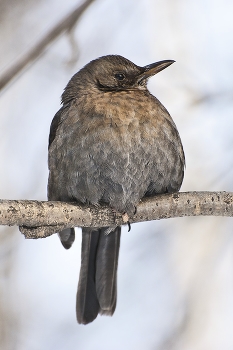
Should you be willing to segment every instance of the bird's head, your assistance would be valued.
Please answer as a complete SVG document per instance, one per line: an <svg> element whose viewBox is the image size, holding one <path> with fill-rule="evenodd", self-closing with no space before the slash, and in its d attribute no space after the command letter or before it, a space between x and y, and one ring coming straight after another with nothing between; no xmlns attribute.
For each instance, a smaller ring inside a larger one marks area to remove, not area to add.
<svg viewBox="0 0 233 350"><path fill-rule="evenodd" d="M142 90L147 89L147 82L150 77L156 74L176 61L170 60L165 60L150 64L143 67L138 66L129 60L119 55L107 55L94 60L89 63L73 76L67 86L62 96L63 103L67 102L76 96L81 93L87 93L91 90L98 90L104 92L112 91L133 90L137 89Z"/></svg>

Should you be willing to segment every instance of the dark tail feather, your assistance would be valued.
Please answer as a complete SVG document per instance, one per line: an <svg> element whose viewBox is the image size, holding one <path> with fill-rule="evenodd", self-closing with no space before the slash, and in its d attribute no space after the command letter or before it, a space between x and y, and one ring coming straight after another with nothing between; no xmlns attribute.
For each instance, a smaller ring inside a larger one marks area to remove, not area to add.
<svg viewBox="0 0 233 350"><path fill-rule="evenodd" d="M58 233L60 239L62 244L65 249L69 249L72 245L75 239L75 229L73 228L67 228Z"/></svg>
<svg viewBox="0 0 233 350"><path fill-rule="evenodd" d="M85 324L92 322L97 317L98 313L109 315L113 314L116 306L117 286L117 270L121 228L117 227L113 231L106 235L106 228L97 229L87 228L82 228L82 257L79 281L78 288L76 309L78 322Z"/></svg>
<svg viewBox="0 0 233 350"><path fill-rule="evenodd" d="M107 230L102 228L100 234L98 247L96 261L96 285L97 297L101 308L100 313L107 315L112 315L115 311L117 295L117 275L118 259L120 243L121 227L116 227L113 231L106 235L105 232Z"/></svg>
<svg viewBox="0 0 233 350"><path fill-rule="evenodd" d="M85 324L92 322L97 316L99 312L100 308L99 303L97 298L95 282L96 262L96 256L99 237L99 230L94 230L90 228L82 228L82 243L81 262L81 266L79 280L77 295L76 304L76 311L77 319L78 323Z"/></svg>

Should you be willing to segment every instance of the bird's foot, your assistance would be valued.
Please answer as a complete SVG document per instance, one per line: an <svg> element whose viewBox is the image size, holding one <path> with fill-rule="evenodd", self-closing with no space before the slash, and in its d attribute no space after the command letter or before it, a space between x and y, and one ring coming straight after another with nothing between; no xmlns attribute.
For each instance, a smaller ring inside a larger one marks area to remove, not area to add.
<svg viewBox="0 0 233 350"><path fill-rule="evenodd" d="M128 212L126 212L122 214L123 223L128 225L128 233L131 229L131 225L129 221L129 217L127 213ZM108 234L115 229L116 226L111 226L107 229L106 229L105 233L106 235ZM114 220L115 220L117 212L114 208L111 208L114 216Z"/></svg>
<svg viewBox="0 0 233 350"><path fill-rule="evenodd" d="M131 225L129 221L129 217L127 213L125 212L126 213L122 214L122 218L124 223L127 223L128 227L128 233L131 229Z"/></svg>
<svg viewBox="0 0 233 350"><path fill-rule="evenodd" d="M122 218L124 223L128 223L129 221L129 217L127 213L126 212L122 214Z"/></svg>

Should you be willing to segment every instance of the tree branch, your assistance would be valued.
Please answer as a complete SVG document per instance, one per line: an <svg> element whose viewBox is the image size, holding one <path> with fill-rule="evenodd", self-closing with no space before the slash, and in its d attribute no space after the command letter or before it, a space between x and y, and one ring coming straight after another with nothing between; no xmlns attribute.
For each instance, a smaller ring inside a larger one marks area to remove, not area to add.
<svg viewBox="0 0 233 350"><path fill-rule="evenodd" d="M47 202L42 202L30 200L0 200L0 225L15 225L20 226L20 231L24 234L26 238L39 238L46 237L67 227L104 227L125 224L122 214L118 213L114 213L112 209L104 205L94 206L80 205L76 203L56 202L49 201ZM137 207L137 212L128 219L132 223L178 217L189 216L233 216L233 192L178 192L178 193L158 195L153 197L144 198Z"/></svg>
<svg viewBox="0 0 233 350"><path fill-rule="evenodd" d="M36 60L43 52L48 45L52 42L60 35L64 32L72 30L72 29L78 20L89 5L96 0L86 0L68 15L64 18L56 25L43 37L37 42L33 48L26 53L15 63L4 72L0 78L0 90L4 88L12 79L32 61Z"/></svg>

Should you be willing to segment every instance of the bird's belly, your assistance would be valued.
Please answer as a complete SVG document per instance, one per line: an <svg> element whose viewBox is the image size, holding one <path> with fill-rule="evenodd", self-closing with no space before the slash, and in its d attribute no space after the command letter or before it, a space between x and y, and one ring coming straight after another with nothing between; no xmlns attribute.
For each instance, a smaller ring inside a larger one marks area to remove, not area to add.
<svg viewBox="0 0 233 350"><path fill-rule="evenodd" d="M165 133L148 123L140 124L139 120L131 118L130 120L108 120L94 128L92 121L78 128L64 139L58 148L54 148L55 155L50 158L56 159L57 178L53 180L59 193L59 200L75 200L95 204L102 202L108 203L112 207L122 212L134 210L135 206L146 193L150 194L166 192L172 181L172 177L181 177L174 169L176 164L180 168L179 152L168 146L168 138ZM175 182L180 181L175 178Z"/></svg>

